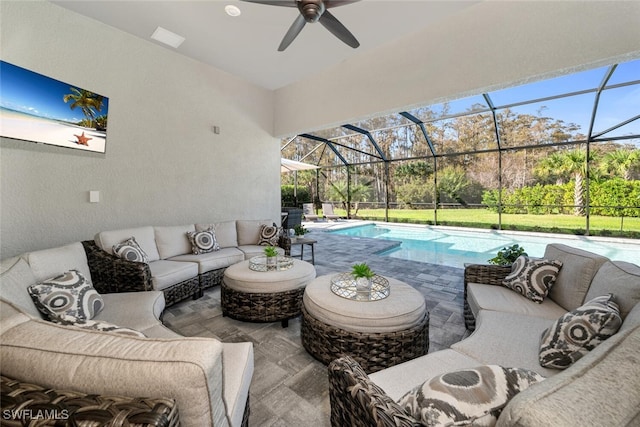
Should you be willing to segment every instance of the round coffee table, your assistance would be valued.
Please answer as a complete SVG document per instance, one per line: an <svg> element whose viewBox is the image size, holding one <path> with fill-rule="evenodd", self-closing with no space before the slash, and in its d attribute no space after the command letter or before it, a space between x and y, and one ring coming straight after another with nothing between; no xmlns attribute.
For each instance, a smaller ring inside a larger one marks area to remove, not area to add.
<svg viewBox="0 0 640 427"><path fill-rule="evenodd" d="M307 262L293 259L293 266L286 270L262 271L254 271L249 268L249 260L232 265L225 270L221 288L221 303L223 315L239 320L257 322L268 322L281 321L283 327L288 326L288 320L299 315L301 311L302 297L306 285L316 277L315 267Z"/></svg>
<svg viewBox="0 0 640 427"><path fill-rule="evenodd" d="M426 354L429 346L428 328L429 324L429 317L423 295L408 284L388 277L390 292L388 297L375 301L359 301L338 296L331 291L331 278L336 275L325 275L317 278L307 285L303 299L301 336L303 345L310 354L320 361L326 364L343 355L351 355L368 374Z"/></svg>

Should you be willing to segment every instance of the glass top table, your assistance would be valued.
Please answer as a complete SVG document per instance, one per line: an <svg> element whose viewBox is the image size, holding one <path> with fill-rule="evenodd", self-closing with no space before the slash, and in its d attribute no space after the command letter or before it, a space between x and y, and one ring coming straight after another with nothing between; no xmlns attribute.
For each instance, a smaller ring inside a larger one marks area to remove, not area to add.
<svg viewBox="0 0 640 427"><path fill-rule="evenodd" d="M371 278L370 287L363 287L358 284L352 274L348 273L340 273L331 277L331 291L335 294L343 298L358 301L377 301L388 297L390 293L390 288L389 281L384 277L377 275Z"/></svg>

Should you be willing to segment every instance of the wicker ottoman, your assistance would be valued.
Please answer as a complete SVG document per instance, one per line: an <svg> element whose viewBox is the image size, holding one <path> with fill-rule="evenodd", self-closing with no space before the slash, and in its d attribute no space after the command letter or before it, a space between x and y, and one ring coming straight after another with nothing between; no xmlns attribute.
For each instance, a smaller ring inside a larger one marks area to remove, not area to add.
<svg viewBox="0 0 640 427"><path fill-rule="evenodd" d="M377 301L356 301L343 298L334 294L330 289L330 280L333 275L320 276L307 285L303 299L301 336L303 345L310 354L323 363L328 364L336 358L346 355L353 357L368 374L423 355L428 352L429 342L428 333L429 317L423 295L408 284L389 278L390 294L387 298Z"/></svg>
<svg viewBox="0 0 640 427"><path fill-rule="evenodd" d="M268 322L281 321L283 327L288 326L288 319L298 316L301 312L302 298L306 285L316 277L315 267L310 263L299 260L293 260L293 267L287 270L262 272L249 269L249 260L229 266L225 271L221 289L221 303L223 315L239 320L257 322Z"/></svg>

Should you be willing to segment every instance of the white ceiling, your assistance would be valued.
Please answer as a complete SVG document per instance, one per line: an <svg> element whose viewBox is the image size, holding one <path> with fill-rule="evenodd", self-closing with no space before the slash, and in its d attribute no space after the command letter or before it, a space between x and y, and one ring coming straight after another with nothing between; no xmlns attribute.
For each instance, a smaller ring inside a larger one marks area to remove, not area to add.
<svg viewBox="0 0 640 427"><path fill-rule="evenodd" d="M132 1L100 0L51 0L55 4L165 47L149 38L159 25L186 38L185 42L175 50L179 53L233 74L268 89L276 89L301 80L369 51L417 32L479 1L390 0L365 0L331 9L332 13L351 31L361 44L359 48L353 49L340 41L319 23L308 24L284 52L276 51L279 43L299 12L297 8L270 6L233 0L167 1L143 0ZM236 5L243 13L237 17L230 17L223 9L228 4ZM416 55L428 53L416 51Z"/></svg>

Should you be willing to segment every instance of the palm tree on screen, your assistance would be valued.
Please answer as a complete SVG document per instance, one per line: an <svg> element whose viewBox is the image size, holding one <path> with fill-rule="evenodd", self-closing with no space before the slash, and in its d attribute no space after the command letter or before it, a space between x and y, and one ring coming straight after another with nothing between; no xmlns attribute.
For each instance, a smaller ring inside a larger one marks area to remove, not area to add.
<svg viewBox="0 0 640 427"><path fill-rule="evenodd" d="M71 93L63 96L63 101L66 103L73 101L70 105L70 109L80 108L87 119L89 123L93 124L97 114L102 109L104 100L103 96L94 93L83 89L79 89L74 87L70 87Z"/></svg>

